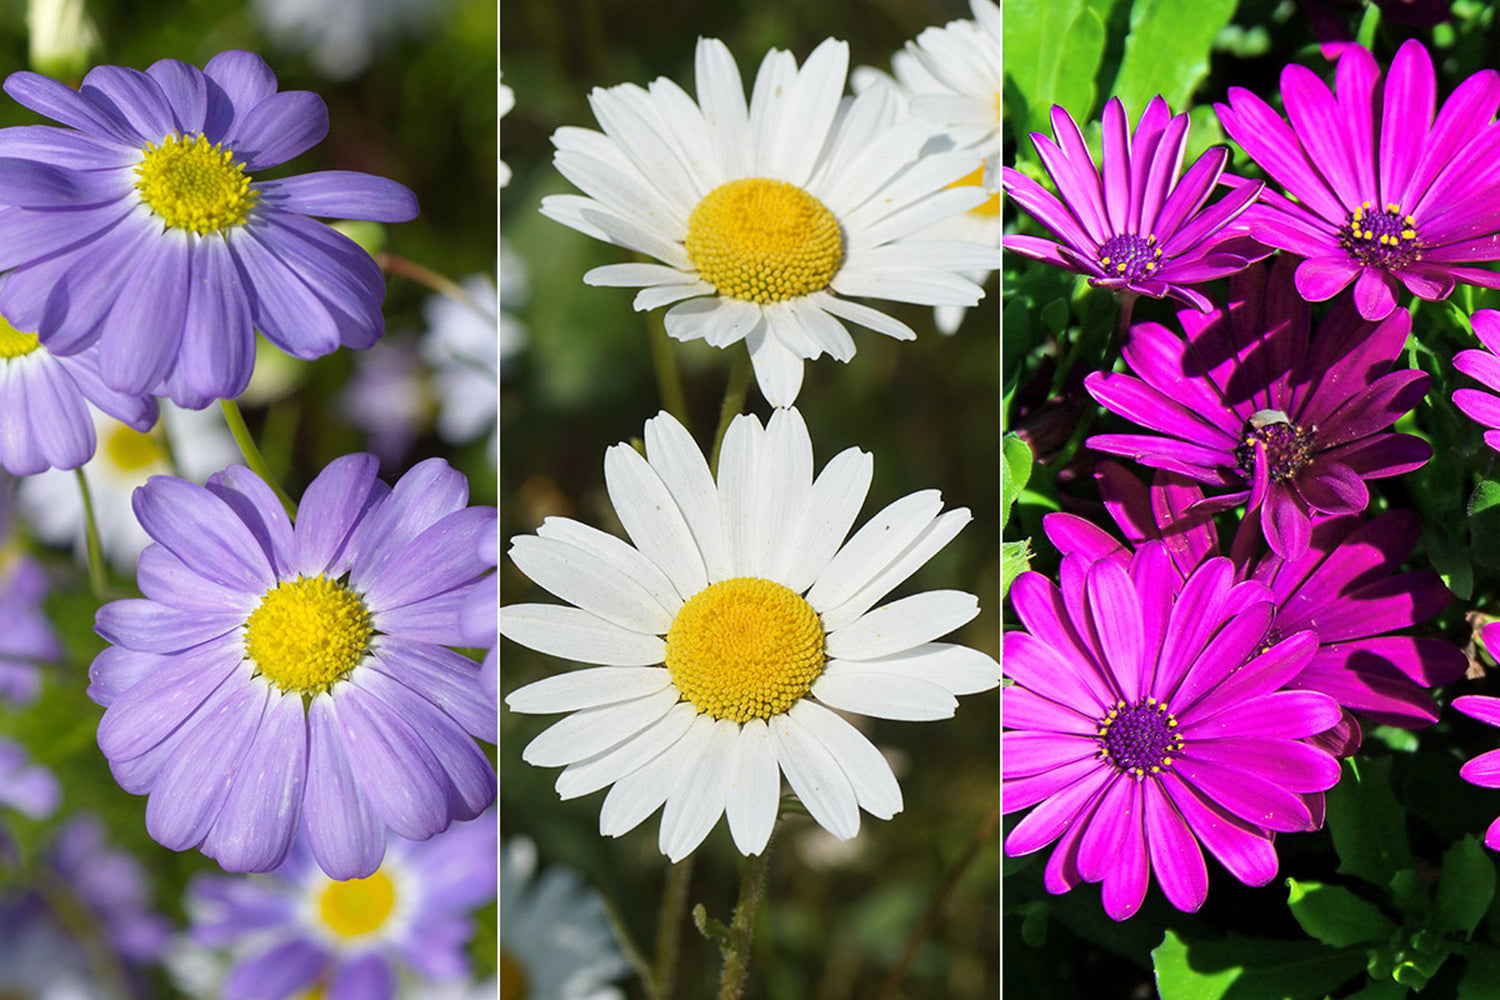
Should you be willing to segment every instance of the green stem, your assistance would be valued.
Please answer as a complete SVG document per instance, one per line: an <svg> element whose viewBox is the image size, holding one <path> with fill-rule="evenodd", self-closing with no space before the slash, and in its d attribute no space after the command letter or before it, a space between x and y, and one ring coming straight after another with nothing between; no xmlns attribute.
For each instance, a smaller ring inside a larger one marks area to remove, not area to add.
<svg viewBox="0 0 1500 1000"><path fill-rule="evenodd" d="M286 510L289 517L295 519L296 505L282 489L255 443L253 438L236 403L229 399L220 399L227 425L250 469L263 479L272 489Z"/></svg>
<svg viewBox="0 0 1500 1000"><path fill-rule="evenodd" d="M664 409L686 427L688 423L687 405L681 375L678 369L670 338L666 331L663 317L654 313L648 321L650 351L661 401Z"/></svg>
<svg viewBox="0 0 1500 1000"><path fill-rule="evenodd" d="M380 253L375 258L378 265L383 271L409 279L429 289L440 293L482 314L489 315L490 309L476 302L461 286L439 273L418 263L390 253Z"/></svg>
<svg viewBox="0 0 1500 1000"><path fill-rule="evenodd" d="M657 929L654 983L653 996L658 1000L670 1000L675 986L683 919L687 909L688 893L695 855L689 854L685 859L669 866L660 907Z"/></svg>
<svg viewBox="0 0 1500 1000"><path fill-rule="evenodd" d="M711 469L716 473L722 441L733 418L740 414L744 406L753 369L748 352L737 352L736 353L721 407L710 458Z"/></svg>
<svg viewBox="0 0 1500 1000"><path fill-rule="evenodd" d="M94 597L100 601L104 600L107 580L100 538L92 496L82 466L75 468L75 476L80 490L85 516L85 534L90 584Z"/></svg>
<svg viewBox="0 0 1500 1000"><path fill-rule="evenodd" d="M725 948L718 1000L741 1000L747 984L752 954L753 935L755 920L764 892L769 863L771 845L769 841L761 853L747 858L727 944Z"/></svg>

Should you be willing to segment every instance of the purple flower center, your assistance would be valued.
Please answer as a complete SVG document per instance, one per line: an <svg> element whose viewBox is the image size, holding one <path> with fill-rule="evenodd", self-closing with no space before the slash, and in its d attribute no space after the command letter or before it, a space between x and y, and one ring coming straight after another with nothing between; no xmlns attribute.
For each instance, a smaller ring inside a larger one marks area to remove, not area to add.
<svg viewBox="0 0 1500 1000"><path fill-rule="evenodd" d="M1180 754L1185 744L1177 730L1178 722L1164 703L1150 698L1133 706L1121 701L1098 723L1099 757L1140 778L1149 773L1156 773L1173 762L1174 755Z"/></svg>
<svg viewBox="0 0 1500 1000"><path fill-rule="evenodd" d="M1339 231L1339 244L1355 259L1364 264L1380 267L1389 270L1402 268L1420 259L1420 246L1414 216L1403 213L1398 203L1388 203L1383 211L1371 211L1371 203L1367 201L1350 212L1346 223Z"/></svg>
<svg viewBox="0 0 1500 1000"><path fill-rule="evenodd" d="M1112 237L1099 247L1097 253L1099 262L1108 276L1132 282L1152 274L1158 267L1162 252L1154 235L1121 234Z"/></svg>
<svg viewBox="0 0 1500 1000"><path fill-rule="evenodd" d="M1247 479L1253 479L1257 441L1264 445L1271 480L1276 483L1286 483L1311 461L1313 438L1317 427L1311 426L1305 429L1291 422L1285 414L1277 410L1262 410L1252 415L1247 422L1245 435L1235 452L1239 467Z"/></svg>

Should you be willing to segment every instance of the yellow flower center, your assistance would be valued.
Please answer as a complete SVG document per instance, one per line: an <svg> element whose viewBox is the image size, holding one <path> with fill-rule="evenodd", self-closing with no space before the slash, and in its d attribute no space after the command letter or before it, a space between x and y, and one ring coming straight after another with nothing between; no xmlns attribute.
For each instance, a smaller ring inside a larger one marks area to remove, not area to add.
<svg viewBox="0 0 1500 1000"><path fill-rule="evenodd" d="M529 980L525 970L519 961L502 946L499 950L499 996L505 1000L527 1000L529 993Z"/></svg>
<svg viewBox="0 0 1500 1000"><path fill-rule="evenodd" d="M170 227L191 230L200 234L212 233L244 222L258 197L258 192L250 189L251 178L243 171L244 163L233 163L233 153L197 134L184 137L172 133L159 144L147 144L144 161L136 168L140 179L135 185L147 205Z"/></svg>
<svg viewBox="0 0 1500 1000"><path fill-rule="evenodd" d="M8 359L20 357L31 353L39 349L39 341L36 334L18 331L4 318L0 316L0 359Z"/></svg>
<svg viewBox="0 0 1500 1000"><path fill-rule="evenodd" d="M313 695L327 690L346 675L365 657L373 630L369 613L358 595L340 583L320 576L283 581L268 591L247 622L244 641L245 651L262 675L286 691Z"/></svg>
<svg viewBox="0 0 1500 1000"><path fill-rule="evenodd" d="M396 888L391 878L382 871L378 871L366 878L332 882L322 891L318 900L318 911L326 927L343 938L356 938L372 933L384 925L395 908Z"/></svg>
<svg viewBox="0 0 1500 1000"><path fill-rule="evenodd" d="M122 423L111 421L111 427L103 435L103 449L108 462L121 471L134 472L166 462L166 453L153 434L140 432Z"/></svg>
<svg viewBox="0 0 1500 1000"><path fill-rule="evenodd" d="M759 578L741 577L715 583L696 594L678 611L666 638L665 664L677 689L700 713L741 723L783 713L808 692L824 665L824 633L819 617L804 599L783 585Z"/></svg>
<svg viewBox="0 0 1500 1000"><path fill-rule="evenodd" d="M998 217L1000 213L1000 192L996 191L983 202L968 210L969 214L985 217ZM982 163L974 171L949 185L950 187L977 186L982 185L983 179L984 167Z"/></svg>
<svg viewBox="0 0 1500 1000"><path fill-rule="evenodd" d="M751 178L728 182L711 191L691 212L685 244L687 253L703 280L713 285L721 295L764 304L807 295L825 288L837 271L843 256L843 242L837 219L821 202L797 186L775 179Z"/></svg>

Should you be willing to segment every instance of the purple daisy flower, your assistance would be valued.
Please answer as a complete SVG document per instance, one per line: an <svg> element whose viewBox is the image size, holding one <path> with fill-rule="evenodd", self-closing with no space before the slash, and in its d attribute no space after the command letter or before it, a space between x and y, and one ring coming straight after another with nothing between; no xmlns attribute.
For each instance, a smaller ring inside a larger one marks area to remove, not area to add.
<svg viewBox="0 0 1500 1000"><path fill-rule="evenodd" d="M422 840L487 808L496 790L494 769L471 737L495 741L497 716L475 693L477 664L445 646L462 644L458 615L486 567L476 553L478 537L496 517L493 507L468 507L465 478L438 458L419 463L392 488L378 480L376 457L360 453L335 460L308 486L294 527L267 485L244 467L232 466L202 487L171 476L153 476L134 496L135 515L154 541L140 556L137 582L145 598L112 602L99 609L95 628L111 644L91 665L89 696L107 708L98 730L99 745L126 791L149 794L145 824L155 840L176 851L196 846L230 871L266 871L282 863L300 827L321 867L335 878L366 877L379 866L387 831Z"/></svg>
<svg viewBox="0 0 1500 1000"><path fill-rule="evenodd" d="M1340 711L1333 699L1319 692L1281 690L1305 667L1317 644L1311 632L1298 632L1264 650L1261 642L1275 612L1268 591L1258 582L1235 583L1228 559L1209 559L1189 576L1177 594L1165 547L1152 541L1136 552L1127 566L1066 556L1061 567L1062 590L1034 571L1023 574L1012 584L1011 601L1026 630L1005 633L1002 668L1014 683L1003 690L1003 810L1008 813L1035 806L1005 838L1006 854L1023 856L1057 841L1043 876L1049 892L1064 893L1082 882L1102 882L1104 909L1115 920L1127 919L1141 906L1153 871L1168 900L1180 910L1195 911L1207 897L1207 873L1200 842L1242 883L1265 885L1277 872L1272 833L1311 830L1321 824L1321 793L1338 782L1339 764L1331 754L1304 741L1339 723Z"/></svg>
<svg viewBox="0 0 1500 1000"><path fill-rule="evenodd" d="M100 922L106 938L117 953L133 965L150 965L161 959L171 938L171 926L163 916L153 911L150 901L150 884L144 868L134 856L109 844L102 821L92 814L75 814L60 830L50 852L50 863L77 897Z"/></svg>
<svg viewBox="0 0 1500 1000"><path fill-rule="evenodd" d="M0 703L28 704L34 700L41 688L37 663L57 660L62 653L56 633L41 605L49 589L45 574L39 565L30 558L0 551ZM5 537L4 514L0 512L0 543Z"/></svg>
<svg viewBox="0 0 1500 1000"><path fill-rule="evenodd" d="M148 395L123 393L105 385L100 373L97 347L69 356L56 356L41 345L37 334L18 331L0 316L0 467L14 476L29 476L51 469L73 469L85 463L95 454L96 436L89 403L140 432L148 431L159 415L156 401Z"/></svg>
<svg viewBox="0 0 1500 1000"><path fill-rule="evenodd" d="M1456 281L1500 288L1500 272L1462 264L1500 259L1500 129L1491 126L1500 103L1500 74L1489 68L1473 75L1457 88L1434 118L1436 82L1431 57L1421 43L1411 39L1400 47L1383 83L1379 65L1365 48L1351 44L1338 60L1334 92L1307 66L1287 65L1280 80L1289 123L1245 88L1229 88L1229 105L1214 105L1225 130L1287 194L1266 190L1245 218L1255 239L1303 258L1295 276L1298 293L1310 301L1328 300L1353 282L1359 314L1370 320L1384 319L1396 306L1401 284L1423 300L1447 298Z"/></svg>
<svg viewBox="0 0 1500 1000"><path fill-rule="evenodd" d="M1431 455L1431 447L1417 436L1386 430L1425 397L1430 377L1416 370L1390 371L1410 331L1410 314L1399 309L1378 323L1360 318L1348 297L1336 302L1312 334L1309 306L1293 288L1291 258L1282 258L1268 275L1258 264L1230 278L1230 305L1205 314L1183 309L1178 315L1185 337L1155 322L1131 327L1122 355L1135 375L1093 372L1084 380L1088 392L1106 408L1155 433L1097 434L1086 442L1096 450L1127 457L1229 491L1199 505L1213 511L1247 503L1246 518L1257 518L1270 548L1285 559L1299 559L1309 546L1312 513L1345 514L1362 512L1370 500L1366 480L1397 475L1422 466Z"/></svg>
<svg viewBox="0 0 1500 1000"><path fill-rule="evenodd" d="M476 648L486 648L486 654L481 664L479 682L481 692L498 713L498 664L497 657L498 635L498 573L481 578L461 612L460 624L465 642ZM498 521L493 521L480 535L476 549L479 561L493 568L498 565Z"/></svg>
<svg viewBox="0 0 1500 1000"><path fill-rule="evenodd" d="M302 840L278 869L264 877L196 876L189 885L186 903L193 941L207 947L232 950L235 958L219 994L226 1000L281 1000L310 989L329 1000L389 1000L397 995L398 977L403 970L422 980L454 981L470 975L467 946L475 930L470 913L495 897L498 843L497 818L492 811L474 822L459 824L423 843L392 838L383 863L366 878L338 881L323 873Z"/></svg>
<svg viewBox="0 0 1500 1000"><path fill-rule="evenodd" d="M1022 235L1004 236L1005 249L1088 276L1091 284L1132 296L1172 297L1206 312L1212 303L1189 286L1223 277L1270 253L1268 249L1248 239L1244 227L1230 225L1255 201L1260 185L1247 183L1208 209L1204 207L1230 158L1226 146L1210 148L1181 175L1189 115L1171 116L1165 101L1158 96L1149 103L1132 136L1121 101L1112 97L1103 110L1103 155L1097 168L1076 124L1061 106L1053 106L1051 116L1056 143L1039 133L1030 134L1036 149L1061 198L1009 166L1002 171L1006 193L1062 242Z"/></svg>
<svg viewBox="0 0 1500 1000"><path fill-rule="evenodd" d="M1464 652L1443 639L1392 634L1436 615L1454 598L1431 570L1397 573L1420 537L1420 520L1413 511L1390 511L1363 523L1357 516L1318 517L1313 520L1309 547L1301 558L1289 561L1271 551L1257 556L1258 530L1239 531L1232 556L1237 580L1252 579L1267 585L1276 610L1265 642L1308 629L1317 636L1318 648L1305 668L1285 686L1324 692L1340 703L1347 717L1325 745L1345 756L1357 749L1361 729L1348 713L1352 710L1371 722L1415 729L1437 721L1438 709L1428 689L1459 679L1468 665ZM1192 509L1204 496L1196 483L1159 469L1150 490L1114 462L1102 462L1095 474L1106 508L1126 538L1125 544L1075 514L1055 513L1044 517L1044 530L1061 553L1079 555L1089 563L1105 558L1127 566L1135 547L1159 539L1168 551L1178 585L1205 560L1220 555L1219 537L1208 512Z"/></svg>
<svg viewBox="0 0 1500 1000"><path fill-rule="evenodd" d="M413 193L394 181L357 172L329 171L258 181L251 175L283 163L321 142L328 130L327 108L317 95L301 91L277 92L277 78L253 52L231 51L214 56L203 69L164 59L145 72L117 66L95 67L77 91L32 71L13 73L3 87L18 102L69 127L23 126L0 129L0 206L6 248L0 252L0 309L19 329L34 330L51 353L70 356L97 342L104 382L120 392L163 394L192 409L244 391L253 365L255 328L291 356L310 360L340 347L368 348L383 332L384 277L366 251L309 215L397 222L412 219L418 211Z"/></svg>
<svg viewBox="0 0 1500 1000"><path fill-rule="evenodd" d="M1482 309L1474 312L1470 318L1474 332L1485 349L1468 349L1457 354L1452 361L1456 369L1482 383L1488 391L1466 388L1455 390L1452 397L1454 404L1470 418L1489 428L1483 435L1485 443L1495 450L1500 451L1500 396L1495 395L1500 392L1500 310Z"/></svg>

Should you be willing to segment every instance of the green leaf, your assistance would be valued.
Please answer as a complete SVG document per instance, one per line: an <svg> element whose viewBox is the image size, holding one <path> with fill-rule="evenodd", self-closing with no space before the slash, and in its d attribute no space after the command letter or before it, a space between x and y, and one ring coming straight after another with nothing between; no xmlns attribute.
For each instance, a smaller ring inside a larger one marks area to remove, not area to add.
<svg viewBox="0 0 1500 1000"><path fill-rule="evenodd" d="M1461 600L1469 600L1473 591L1473 570L1467 547L1438 522L1428 520L1423 529L1423 539L1434 568L1440 575L1445 585Z"/></svg>
<svg viewBox="0 0 1500 1000"><path fill-rule="evenodd" d="M1217 35L1228 24L1236 6L1235 0L1136 0L1131 9L1129 33L1125 42L1123 59L1112 90L1123 102L1132 119L1138 117L1152 97L1161 95L1174 112L1181 112L1208 71L1208 54ZM1006 48L1008 61L1013 50Z"/></svg>
<svg viewBox="0 0 1500 1000"><path fill-rule="evenodd" d="M1410 993L1407 987L1390 979L1383 979L1377 981L1373 981L1357 992L1349 996L1344 1000L1402 1000Z"/></svg>
<svg viewBox="0 0 1500 1000"><path fill-rule="evenodd" d="M1405 830L1405 813L1392 794L1390 786L1390 762L1388 758L1367 759L1356 757L1343 760L1343 775L1339 783L1326 794L1327 824L1340 858L1339 873L1354 875L1382 888L1386 887L1397 872L1413 865Z"/></svg>
<svg viewBox="0 0 1500 1000"><path fill-rule="evenodd" d="M1024 539L1014 542L1003 542L1001 546L1002 558L1002 598L1006 596L1014 579L1029 568L1029 562L1033 554L1029 549L1029 539Z"/></svg>
<svg viewBox="0 0 1500 1000"><path fill-rule="evenodd" d="M1493 901L1496 885L1496 874L1494 864L1476 839L1469 834L1445 852L1430 927L1439 933L1460 932L1468 939Z"/></svg>
<svg viewBox="0 0 1500 1000"><path fill-rule="evenodd" d="M1168 929L1162 944L1151 952L1160 1000L1319 1000L1365 968L1365 952L1355 949L1335 950L1313 941L1287 941L1249 938L1232 934L1220 940L1184 940Z"/></svg>
<svg viewBox="0 0 1500 1000"><path fill-rule="evenodd" d="M1456 995L1456 1000L1500 1000L1500 949L1476 945L1464 950L1465 968Z"/></svg>
<svg viewBox="0 0 1500 1000"><path fill-rule="evenodd" d="M1105 23L1109 4L1076 0L1004 0L1002 14L1002 45L1006 55L1004 62L1006 106L1018 134L1031 130L1048 131L1048 114L1052 105L1061 104L1076 121L1088 118L1095 101L1095 77L1105 46Z"/></svg>
<svg viewBox="0 0 1500 1000"><path fill-rule="evenodd" d="M1500 567L1500 483L1493 480L1482 480L1476 487L1468 503L1468 524L1471 555L1474 561L1492 567Z"/></svg>
<svg viewBox="0 0 1500 1000"><path fill-rule="evenodd" d="M1289 878L1285 881L1289 887L1288 905L1299 924L1310 936L1332 947L1341 947L1365 942L1386 940L1398 929L1396 924L1383 915L1377 907L1341 886L1299 881Z"/></svg>
<svg viewBox="0 0 1500 1000"><path fill-rule="evenodd" d="M1011 432L1004 437L1002 445L1002 496L1001 525L1002 529L1006 526L1011 508L1029 480L1033 464L1033 457L1030 448L1020 436Z"/></svg>

